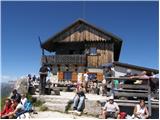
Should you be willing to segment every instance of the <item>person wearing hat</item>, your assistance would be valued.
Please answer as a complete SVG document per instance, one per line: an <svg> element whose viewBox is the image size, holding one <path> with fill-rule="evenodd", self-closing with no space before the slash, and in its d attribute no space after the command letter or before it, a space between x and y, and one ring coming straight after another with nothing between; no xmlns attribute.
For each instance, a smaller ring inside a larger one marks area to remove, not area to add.
<svg viewBox="0 0 160 120"><path fill-rule="evenodd" d="M119 119L120 116L119 115L120 110L118 105L115 101L114 103L114 99L113 96L111 96L108 98L108 102L106 102L105 107L104 105L102 115L103 119L110 118L114 118L117 119L115 118Z"/></svg>

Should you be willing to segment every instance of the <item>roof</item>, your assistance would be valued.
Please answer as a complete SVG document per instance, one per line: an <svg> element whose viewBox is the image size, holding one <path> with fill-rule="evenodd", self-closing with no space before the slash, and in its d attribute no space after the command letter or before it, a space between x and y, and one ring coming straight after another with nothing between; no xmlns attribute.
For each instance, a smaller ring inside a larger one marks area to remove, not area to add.
<svg viewBox="0 0 160 120"><path fill-rule="evenodd" d="M42 44L42 48L43 48L48 51L52 51L51 48L51 44L55 43L53 42L59 42L55 40L57 39L56 38L62 35L62 34L70 29L76 25L79 24L79 25L84 24L102 33L107 36L111 37L113 39L111 39L114 43L114 51L115 53L114 58L115 56L114 60L117 61L119 60L120 53L122 44L122 39L115 35L107 31L105 31L91 24L90 24L84 20L80 19L79 19L64 29L53 36L51 37L43 43Z"/></svg>
<svg viewBox="0 0 160 120"><path fill-rule="evenodd" d="M115 61L114 63L113 61L113 64L118 66L125 67L132 69L140 70L144 71L153 72L157 74L159 73L159 70L145 67L134 65L129 64L127 63L123 63Z"/></svg>

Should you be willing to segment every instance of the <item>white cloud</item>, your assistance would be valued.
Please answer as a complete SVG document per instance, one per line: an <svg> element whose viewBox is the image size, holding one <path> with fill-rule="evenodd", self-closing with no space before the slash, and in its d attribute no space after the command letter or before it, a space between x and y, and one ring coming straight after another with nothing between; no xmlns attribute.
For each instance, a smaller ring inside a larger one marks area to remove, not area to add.
<svg viewBox="0 0 160 120"><path fill-rule="evenodd" d="M1 75L0 79L1 77L1 82L5 82L12 81L17 79L17 77L13 76L5 75Z"/></svg>

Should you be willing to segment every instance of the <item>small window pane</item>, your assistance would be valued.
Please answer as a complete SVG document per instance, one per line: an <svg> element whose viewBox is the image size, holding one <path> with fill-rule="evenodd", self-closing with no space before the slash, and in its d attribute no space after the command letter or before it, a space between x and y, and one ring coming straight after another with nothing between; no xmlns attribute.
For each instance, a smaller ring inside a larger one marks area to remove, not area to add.
<svg viewBox="0 0 160 120"><path fill-rule="evenodd" d="M90 55L96 55L97 53L97 49L95 47L91 47L90 50Z"/></svg>

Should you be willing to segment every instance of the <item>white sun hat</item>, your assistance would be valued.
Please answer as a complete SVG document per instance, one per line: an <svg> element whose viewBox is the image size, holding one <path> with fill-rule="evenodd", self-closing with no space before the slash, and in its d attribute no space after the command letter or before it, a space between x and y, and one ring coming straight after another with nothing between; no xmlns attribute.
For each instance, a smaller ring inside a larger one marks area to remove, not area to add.
<svg viewBox="0 0 160 120"><path fill-rule="evenodd" d="M109 100L113 100L114 98L115 97L111 96L110 95Z"/></svg>

